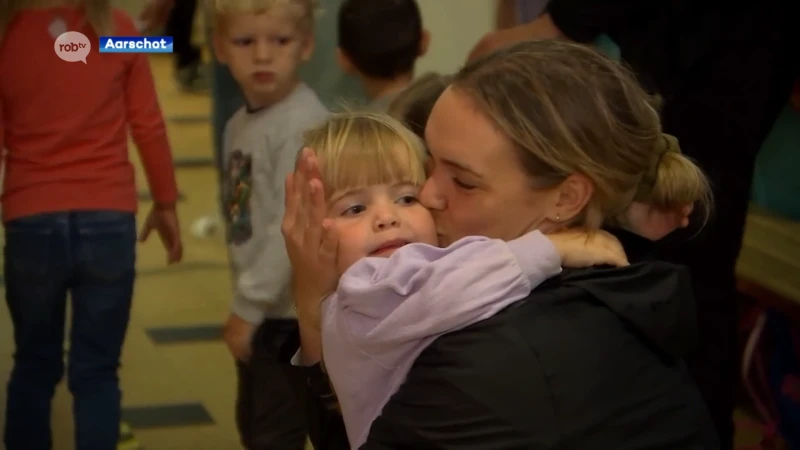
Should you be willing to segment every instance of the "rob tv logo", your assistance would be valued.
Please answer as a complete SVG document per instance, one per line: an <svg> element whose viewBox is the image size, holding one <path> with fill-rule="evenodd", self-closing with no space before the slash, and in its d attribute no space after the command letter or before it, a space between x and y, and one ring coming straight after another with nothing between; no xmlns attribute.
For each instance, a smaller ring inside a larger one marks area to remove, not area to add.
<svg viewBox="0 0 800 450"><path fill-rule="evenodd" d="M56 40L54 44L54 49L57 56L61 59L68 62L75 62L80 61L87 65L87 57L91 50L91 43L87 36L79 32L70 31L61 34Z"/></svg>
<svg viewBox="0 0 800 450"><path fill-rule="evenodd" d="M130 37L116 36L100 36L98 49L99 53L173 53L173 38L168 36L150 37L134 36ZM92 45L88 37L80 32L68 31L59 35L54 44L55 53L61 59L68 62L75 62L80 61L87 65L87 56L91 53Z"/></svg>

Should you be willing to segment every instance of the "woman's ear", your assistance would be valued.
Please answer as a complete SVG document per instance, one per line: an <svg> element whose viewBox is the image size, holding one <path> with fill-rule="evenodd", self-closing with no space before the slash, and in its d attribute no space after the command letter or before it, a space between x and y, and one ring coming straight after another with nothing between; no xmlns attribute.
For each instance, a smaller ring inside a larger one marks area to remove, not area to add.
<svg viewBox="0 0 800 450"><path fill-rule="evenodd" d="M548 219L558 222L568 222L574 219L580 215L588 204L591 199L594 192L594 185L592 181L584 175L575 173L569 176L557 187L557 197L552 212L556 217L548 217Z"/></svg>

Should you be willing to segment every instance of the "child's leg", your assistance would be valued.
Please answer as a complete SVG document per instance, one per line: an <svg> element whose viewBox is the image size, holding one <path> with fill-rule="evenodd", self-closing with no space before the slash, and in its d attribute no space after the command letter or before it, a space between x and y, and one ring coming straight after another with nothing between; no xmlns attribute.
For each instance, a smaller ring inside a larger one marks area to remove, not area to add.
<svg viewBox="0 0 800 450"><path fill-rule="evenodd" d="M192 44L192 37L198 0L177 0L167 20L165 34L173 36L173 43L176 77L180 87L185 90L208 89L207 79L201 70L202 56L201 50Z"/></svg>
<svg viewBox="0 0 800 450"><path fill-rule="evenodd" d="M9 450L48 450L52 447L50 426L51 402L56 386L63 376L63 365L66 289L70 269L69 256L68 214L43 214L10 221L5 226L5 265L6 299L13 324L15 345L14 364L8 385L4 437L5 447Z"/></svg>
<svg viewBox="0 0 800 450"><path fill-rule="evenodd" d="M239 433L241 444L243 448L248 450L252 448L251 439L252 408L253 402L252 394L253 390L253 380L249 369L249 365L240 361L236 361L237 377L237 392L235 418L237 429Z"/></svg>
<svg viewBox="0 0 800 450"><path fill-rule="evenodd" d="M74 239L75 274L71 288L72 298L72 323L68 367L68 386L74 397L75 435L77 449L116 449L120 426L121 395L118 374L121 351L129 320L135 273L136 231L135 216L131 213L107 211L73 213L72 232Z"/></svg>
<svg viewBox="0 0 800 450"><path fill-rule="evenodd" d="M249 395L251 399L249 423L243 424L249 431L249 450L304 450L307 433L304 399L297 395L305 390L296 388L297 383L306 383L301 368L279 363L279 354L281 346L294 330L295 322L291 320L266 320L259 328L254 337L252 356L247 366L251 382Z"/></svg>

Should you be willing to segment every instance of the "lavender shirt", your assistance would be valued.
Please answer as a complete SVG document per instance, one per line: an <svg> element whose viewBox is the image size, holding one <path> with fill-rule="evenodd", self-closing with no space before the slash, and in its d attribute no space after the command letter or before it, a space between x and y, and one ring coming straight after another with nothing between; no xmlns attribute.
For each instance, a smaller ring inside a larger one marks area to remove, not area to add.
<svg viewBox="0 0 800 450"><path fill-rule="evenodd" d="M366 257L354 264L341 278L336 292L324 300L322 307L322 342L325 365L339 401L351 447L356 449L365 442L371 424L405 379L416 358L432 341L443 334L460 329L490 317L511 304L524 298L541 282L560 273L560 257L551 241L536 231L510 242L480 237L466 237L444 249L424 244L410 244L398 250L389 258Z"/></svg>

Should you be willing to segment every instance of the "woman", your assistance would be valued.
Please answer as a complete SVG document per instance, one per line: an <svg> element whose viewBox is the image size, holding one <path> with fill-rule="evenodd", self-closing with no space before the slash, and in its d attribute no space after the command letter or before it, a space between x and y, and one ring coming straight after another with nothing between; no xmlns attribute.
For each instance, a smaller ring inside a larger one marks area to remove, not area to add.
<svg viewBox="0 0 800 450"><path fill-rule="evenodd" d="M628 268L569 270L530 294L527 299L482 322L438 338L417 359L407 377L372 426L364 449L411 448L504 449L564 448L569 449L716 449L716 436L701 399L681 360L694 340L694 305L687 274L676 266L655 261L651 242L639 236L616 230L632 264ZM658 117L641 88L625 70L584 46L548 41L523 43L465 66L435 104L425 130L432 161L430 175L420 199L433 212L442 246L472 234L510 240L532 230L552 231L563 227L640 224L624 211L633 198L671 212L704 197L708 187L700 170L676 151L675 144L661 133ZM336 274L330 262L336 246L324 238L321 192L313 178L313 160L306 155L298 173L287 182L287 210L284 231L297 278L294 288L300 322L302 362L310 365L319 361L319 337L315 328L320 299L335 284ZM314 411L316 448L346 448L338 423L320 407Z"/></svg>
<svg viewBox="0 0 800 450"><path fill-rule="evenodd" d="M665 131L678 137L686 154L694 159L708 173L716 194L715 217L696 239L693 233L677 233L665 247L664 259L689 266L698 303L698 344L687 361L710 410L725 449L733 449L733 415L738 377L737 312L735 268L742 242L756 156L785 105L794 78L800 73L796 58L800 44L797 22L800 3L775 0L753 2L733 8L722 2L661 1L644 2L636 1L601 2L586 0L549 0L546 13L538 17L518 17L522 22L517 26L488 33L473 49L471 57L523 40L560 38L589 43L602 34L607 34L616 42L624 59L653 92L657 92L665 99L662 114ZM519 3L542 3L537 0L520 0ZM694 238L685 243L687 234Z"/></svg>

